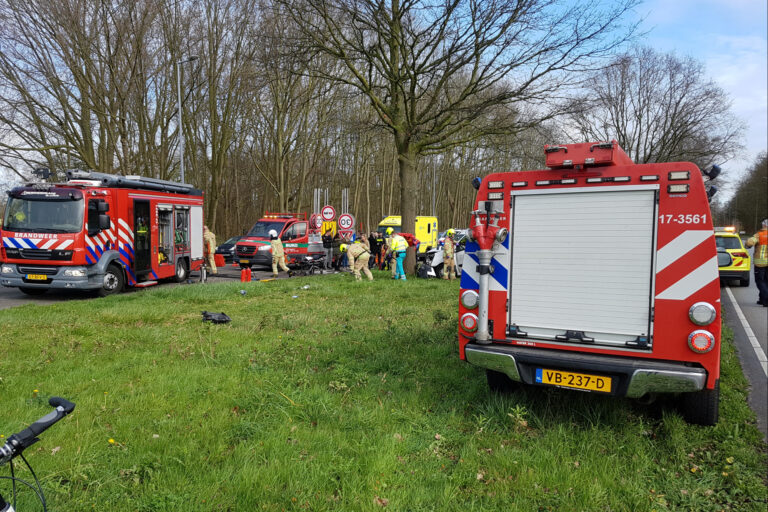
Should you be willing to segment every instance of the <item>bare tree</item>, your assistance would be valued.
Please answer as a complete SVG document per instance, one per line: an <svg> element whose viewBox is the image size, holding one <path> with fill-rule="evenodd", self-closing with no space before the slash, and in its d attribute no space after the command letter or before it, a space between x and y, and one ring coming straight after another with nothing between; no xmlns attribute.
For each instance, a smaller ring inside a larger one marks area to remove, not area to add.
<svg viewBox="0 0 768 512"><path fill-rule="evenodd" d="M435 2L416 0L274 0L281 13L290 15L302 31L301 47L311 59L318 54L330 55L344 64L347 73L335 76L316 68L319 74L355 87L368 98L379 118L390 130L398 157L400 184L400 210L404 227L414 223L417 202L414 192L417 188L415 166L418 155L441 151L486 134L512 131L551 114L547 108L538 112L537 119L524 120L515 116L513 105L549 102L563 86L573 81L572 72L589 69L623 42L634 29L622 23L623 17L635 5L635 0L624 0L609 8L598 2L574 2L562 4L545 0L447 0ZM498 105L509 106L508 116L487 116L490 109L499 110Z"/></svg>
<svg viewBox="0 0 768 512"><path fill-rule="evenodd" d="M618 57L610 68L594 74L583 94L572 104L574 113L569 120L580 140L616 140L637 163L690 160L702 167L731 158L740 147L743 126L730 111L730 101L725 92L712 81L705 77L703 64L691 58L680 58L672 54L662 54L651 48L641 47Z"/></svg>

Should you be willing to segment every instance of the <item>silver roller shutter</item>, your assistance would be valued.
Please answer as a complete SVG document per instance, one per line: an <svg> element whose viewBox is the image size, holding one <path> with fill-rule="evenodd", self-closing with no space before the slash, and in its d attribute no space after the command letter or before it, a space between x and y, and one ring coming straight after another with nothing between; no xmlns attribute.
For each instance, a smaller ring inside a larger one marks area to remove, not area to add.
<svg viewBox="0 0 768 512"><path fill-rule="evenodd" d="M651 336L650 317L654 258L655 190L644 187L617 190L612 187L513 196L510 301L510 325L516 325L531 338L554 340L568 331L581 332L596 344L624 346L628 341Z"/></svg>

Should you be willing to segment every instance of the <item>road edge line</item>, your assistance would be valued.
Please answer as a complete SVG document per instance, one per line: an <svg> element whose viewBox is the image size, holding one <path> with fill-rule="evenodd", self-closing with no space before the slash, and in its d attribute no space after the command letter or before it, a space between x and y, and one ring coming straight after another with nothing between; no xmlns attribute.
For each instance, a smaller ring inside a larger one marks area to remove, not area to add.
<svg viewBox="0 0 768 512"><path fill-rule="evenodd" d="M759 343L746 318L736 300L729 287L725 287L729 299L735 310L744 330L757 357L759 363L766 377L768 377L768 358Z"/></svg>

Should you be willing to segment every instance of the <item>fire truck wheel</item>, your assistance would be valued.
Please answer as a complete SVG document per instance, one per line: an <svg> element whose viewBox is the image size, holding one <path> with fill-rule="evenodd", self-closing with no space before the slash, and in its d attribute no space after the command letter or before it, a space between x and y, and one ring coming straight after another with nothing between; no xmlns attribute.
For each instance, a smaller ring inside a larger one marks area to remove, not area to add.
<svg viewBox="0 0 768 512"><path fill-rule="evenodd" d="M504 373L492 370L486 369L486 374L488 385L491 391L499 393L506 393L512 391L516 384Z"/></svg>
<svg viewBox="0 0 768 512"><path fill-rule="evenodd" d="M46 288L34 288L20 287L19 290L23 293L30 296L38 296L43 294L47 292L49 290Z"/></svg>
<svg viewBox="0 0 768 512"><path fill-rule="evenodd" d="M113 263L108 266L105 274L104 274L102 287L98 291L98 295L102 297L121 292L124 285L124 277L122 269L119 265Z"/></svg>
<svg viewBox="0 0 768 512"><path fill-rule="evenodd" d="M177 262L176 267L175 282L183 282L187 277L188 273L187 269L186 260L180 258Z"/></svg>
<svg viewBox="0 0 768 512"><path fill-rule="evenodd" d="M719 380L717 380L714 389L705 389L697 392L681 394L679 398L680 409L684 419L691 424L707 426L712 426L717 423L719 416Z"/></svg>

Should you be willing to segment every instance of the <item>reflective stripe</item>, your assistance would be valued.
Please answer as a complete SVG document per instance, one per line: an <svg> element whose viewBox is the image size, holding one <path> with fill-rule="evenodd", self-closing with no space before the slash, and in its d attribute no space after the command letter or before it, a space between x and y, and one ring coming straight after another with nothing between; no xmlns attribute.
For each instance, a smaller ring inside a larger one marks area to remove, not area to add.
<svg viewBox="0 0 768 512"><path fill-rule="evenodd" d="M719 277L717 257L715 256L691 272L671 286L656 296L657 299L678 300L684 300Z"/></svg>
<svg viewBox="0 0 768 512"><path fill-rule="evenodd" d="M709 237L714 236L712 231L698 230L689 230L681 234L663 247L658 250L657 255L657 266L656 271L657 273L676 261L684 255Z"/></svg>

